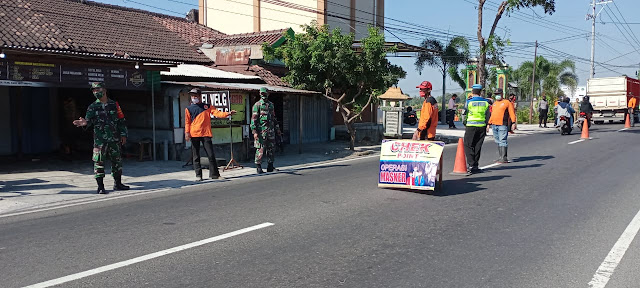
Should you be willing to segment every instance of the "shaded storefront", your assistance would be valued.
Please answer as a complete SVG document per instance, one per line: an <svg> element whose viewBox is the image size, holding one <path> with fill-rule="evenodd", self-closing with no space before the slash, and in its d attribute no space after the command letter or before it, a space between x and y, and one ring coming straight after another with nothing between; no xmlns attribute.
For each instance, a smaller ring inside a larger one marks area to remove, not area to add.
<svg viewBox="0 0 640 288"><path fill-rule="evenodd" d="M39 55L12 54L1 62L2 72L0 76L0 123L0 155L19 158L37 156L59 151L68 154L69 147L79 151L91 150L92 134L91 129L77 128L70 122L85 115L86 109L95 99L89 89L89 82L104 82L108 90L109 97L119 102L128 118L128 125L133 127L137 125L135 111L127 110L134 107L136 102L150 100L150 88L148 79L152 72L135 68L133 63L97 61L84 61Z"/></svg>

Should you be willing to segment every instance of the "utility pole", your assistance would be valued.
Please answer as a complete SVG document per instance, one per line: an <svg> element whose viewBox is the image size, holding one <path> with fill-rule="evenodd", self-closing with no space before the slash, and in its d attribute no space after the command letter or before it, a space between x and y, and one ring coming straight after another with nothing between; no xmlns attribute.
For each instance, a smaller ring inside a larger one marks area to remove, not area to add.
<svg viewBox="0 0 640 288"><path fill-rule="evenodd" d="M595 31L596 19L597 17L604 8L604 4L605 5L614 1L606 1L602 0L596 4L596 0L593 0L592 4L591 4L593 12L593 14L589 14L586 16L587 20L592 20L592 32L591 39L592 37L591 50L591 61L590 78L594 78L595 76L595 35L596 37ZM602 9L598 12L596 14L596 6L598 5L603 5Z"/></svg>
<svg viewBox="0 0 640 288"><path fill-rule="evenodd" d="M535 45L534 56L533 66L532 83L531 81L532 87L532 93L530 103L530 111L529 124L532 124L533 110L533 101L535 94L535 77L537 62L537 53L538 43L536 39Z"/></svg>

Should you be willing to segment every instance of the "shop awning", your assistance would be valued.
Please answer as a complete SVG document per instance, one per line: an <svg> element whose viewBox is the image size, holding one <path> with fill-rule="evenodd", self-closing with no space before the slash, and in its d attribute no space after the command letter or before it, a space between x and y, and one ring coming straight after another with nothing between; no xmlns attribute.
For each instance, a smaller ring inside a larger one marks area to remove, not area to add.
<svg viewBox="0 0 640 288"><path fill-rule="evenodd" d="M258 92L262 87L266 87L271 92L294 94L300 94L309 95L322 94L319 92L305 90L301 90L288 87L276 86L264 84L233 83L205 82L189 82L167 81L162 81L161 84L180 85L199 87L203 87L222 90L237 90L251 92Z"/></svg>
<svg viewBox="0 0 640 288"><path fill-rule="evenodd" d="M181 64L176 67L170 68L170 71L162 71L161 74L163 76L179 76L192 77L209 78L232 79L260 79L260 77L225 71L208 67L202 65L186 64Z"/></svg>

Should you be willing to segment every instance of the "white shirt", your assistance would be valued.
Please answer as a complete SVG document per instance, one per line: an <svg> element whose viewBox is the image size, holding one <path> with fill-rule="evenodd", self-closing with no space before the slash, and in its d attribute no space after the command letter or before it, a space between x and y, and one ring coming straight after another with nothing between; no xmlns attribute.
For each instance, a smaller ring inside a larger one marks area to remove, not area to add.
<svg viewBox="0 0 640 288"><path fill-rule="evenodd" d="M456 101L452 98L451 97L448 103L448 109L453 110L456 108L455 102Z"/></svg>

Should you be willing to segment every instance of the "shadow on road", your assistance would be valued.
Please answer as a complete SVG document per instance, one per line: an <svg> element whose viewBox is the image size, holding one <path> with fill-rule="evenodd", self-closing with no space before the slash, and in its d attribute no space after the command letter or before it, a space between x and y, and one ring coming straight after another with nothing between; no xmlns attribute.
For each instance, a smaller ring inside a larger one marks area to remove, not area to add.
<svg viewBox="0 0 640 288"><path fill-rule="evenodd" d="M518 165L504 164L490 169L489 171L508 170L518 169L537 168L543 166L543 164L538 164L522 165Z"/></svg>
<svg viewBox="0 0 640 288"><path fill-rule="evenodd" d="M497 175L495 176L489 176L473 178L471 177L466 178L456 179L447 180L443 181L443 189L439 191L430 192L430 195L441 197L453 196L481 191L488 189L480 187L483 183L493 181L501 180L505 178L512 177L508 175Z"/></svg>
<svg viewBox="0 0 640 288"><path fill-rule="evenodd" d="M523 156L515 158L512 159L512 162L517 162L536 161L540 161L554 159L555 157L550 155L546 155L544 156Z"/></svg>

